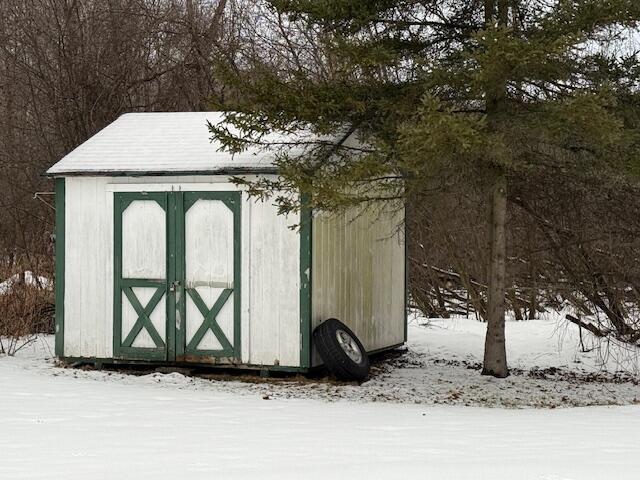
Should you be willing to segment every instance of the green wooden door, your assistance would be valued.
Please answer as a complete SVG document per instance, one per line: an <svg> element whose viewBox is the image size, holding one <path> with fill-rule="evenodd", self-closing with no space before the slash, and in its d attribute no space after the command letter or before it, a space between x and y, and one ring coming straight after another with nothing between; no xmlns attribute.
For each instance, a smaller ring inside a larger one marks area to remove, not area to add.
<svg viewBox="0 0 640 480"><path fill-rule="evenodd" d="M168 323L169 303L167 294L170 277L167 258L169 241L167 216L168 206L168 192L132 193L114 193L114 356L120 358L158 360L166 360L168 354L169 332Z"/></svg>
<svg viewBox="0 0 640 480"><path fill-rule="evenodd" d="M177 230L179 239L181 263L179 267L180 293L178 308L180 328L176 340L178 358L187 361L206 361L223 357L233 359L240 359L240 192L184 192L181 197L180 220Z"/></svg>
<svg viewBox="0 0 640 480"><path fill-rule="evenodd" d="M114 354L115 358L193 362L239 361L240 355L240 192L124 192L114 194Z"/></svg>

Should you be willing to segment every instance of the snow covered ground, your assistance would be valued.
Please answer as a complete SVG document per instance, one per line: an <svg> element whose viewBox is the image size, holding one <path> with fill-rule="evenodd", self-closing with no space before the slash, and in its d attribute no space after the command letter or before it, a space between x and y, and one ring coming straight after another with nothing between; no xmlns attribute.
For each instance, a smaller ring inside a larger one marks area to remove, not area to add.
<svg viewBox="0 0 640 480"><path fill-rule="evenodd" d="M610 347L606 359L595 351L579 353L577 332L553 319L530 322L508 322L509 360L516 373L504 381L480 376L477 367L482 351L484 325L466 319L429 321L415 319L410 327L408 351L376 362L371 380L361 385L342 385L322 379L279 379L264 381L250 377L235 379L186 377L177 373L134 376L117 372L61 369L51 363L51 337L44 338L14 358L0 358L0 479L201 479L224 478L237 479L375 479L418 478L441 479L636 479L640 470L640 388L637 383L637 356L625 350ZM483 406L538 407L625 403L631 405L578 408L487 408Z"/></svg>

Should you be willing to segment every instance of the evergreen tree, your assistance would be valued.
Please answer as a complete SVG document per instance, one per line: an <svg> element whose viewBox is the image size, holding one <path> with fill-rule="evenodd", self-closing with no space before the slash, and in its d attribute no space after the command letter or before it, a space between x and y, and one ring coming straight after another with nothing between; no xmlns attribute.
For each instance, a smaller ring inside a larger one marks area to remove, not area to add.
<svg viewBox="0 0 640 480"><path fill-rule="evenodd" d="M280 30L266 33L274 52L256 49L228 64L227 75L237 89L236 100L225 105L229 121L241 130L232 131L221 124L210 129L232 153L256 143L275 151L281 178L277 181L236 179L256 195L269 195L276 191L302 192L303 196L281 195L276 198L283 213L298 209L301 197L312 207L331 210L380 199L419 199L426 191L446 191L447 186L459 181L472 182L486 189L491 209L489 218L490 255L486 342L483 373L501 377L508 375L504 333L506 236L505 227L510 180L533 171L546 175L599 176L605 181L632 175L640 171L639 153L638 53L625 47L637 35L640 1L628 0L270 0L268 9L280 19ZM276 130L288 133L310 132L316 136L300 135L300 142L278 143L269 135Z"/></svg>

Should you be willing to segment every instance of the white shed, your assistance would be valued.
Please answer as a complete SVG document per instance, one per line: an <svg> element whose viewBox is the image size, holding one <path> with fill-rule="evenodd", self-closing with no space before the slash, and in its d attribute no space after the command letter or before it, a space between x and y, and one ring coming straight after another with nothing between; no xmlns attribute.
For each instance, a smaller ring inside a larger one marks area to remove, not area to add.
<svg viewBox="0 0 640 480"><path fill-rule="evenodd" d="M63 360L102 363L189 363L297 371L305 371L321 363L312 346L311 332L323 320L334 316L350 326L370 353L395 347L406 341L405 248L397 227L404 213L322 216L306 210L293 219L278 215L275 207L267 202L257 202L229 180L231 175L278 175L267 155L249 152L233 156L219 151L210 139L207 122L218 123L223 118L220 113L145 113L125 114L53 165L46 173L56 179L56 355Z"/></svg>

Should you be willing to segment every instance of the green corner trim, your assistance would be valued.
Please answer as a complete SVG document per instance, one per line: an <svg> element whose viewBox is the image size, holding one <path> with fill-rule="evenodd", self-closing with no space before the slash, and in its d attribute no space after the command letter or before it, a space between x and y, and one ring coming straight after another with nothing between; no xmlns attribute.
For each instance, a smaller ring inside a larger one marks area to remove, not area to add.
<svg viewBox="0 0 640 480"><path fill-rule="evenodd" d="M311 209L308 206L308 197L303 194L300 216L300 328L300 368L309 368L311 365L311 337L312 295L312 226L313 218Z"/></svg>
<svg viewBox="0 0 640 480"><path fill-rule="evenodd" d="M56 207L55 214L55 355L61 358L64 354L64 303L65 281L65 178L55 178L55 203Z"/></svg>

